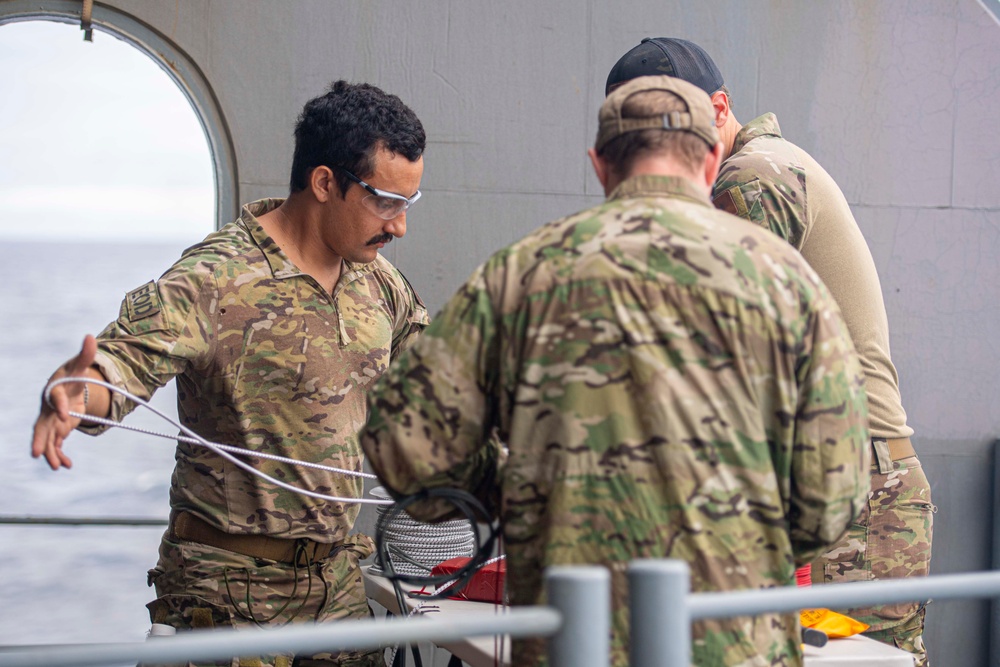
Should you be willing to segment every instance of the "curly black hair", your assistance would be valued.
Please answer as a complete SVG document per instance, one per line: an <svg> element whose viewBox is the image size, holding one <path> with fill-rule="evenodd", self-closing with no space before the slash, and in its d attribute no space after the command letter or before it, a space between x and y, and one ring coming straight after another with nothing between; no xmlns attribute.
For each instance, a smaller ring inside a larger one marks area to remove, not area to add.
<svg viewBox="0 0 1000 667"><path fill-rule="evenodd" d="M363 179L371 175L374 170L374 154L381 147L415 162L425 150L426 138L423 126L413 111L396 96L367 83L353 84L343 80L333 82L328 92L307 102L299 116L294 130L295 144L289 189L293 193L306 189L311 171L320 165L332 168L343 197L351 182L337 167L341 167Z"/></svg>

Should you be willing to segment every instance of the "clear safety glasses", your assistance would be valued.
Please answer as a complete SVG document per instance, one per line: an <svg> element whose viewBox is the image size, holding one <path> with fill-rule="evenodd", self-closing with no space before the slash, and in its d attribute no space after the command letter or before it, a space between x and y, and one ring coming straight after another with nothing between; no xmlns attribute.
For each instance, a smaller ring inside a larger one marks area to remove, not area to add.
<svg viewBox="0 0 1000 667"><path fill-rule="evenodd" d="M381 190L373 187L342 167L338 167L346 176L366 190L369 194L363 198L362 204L375 215L385 220L390 220L396 217L420 199L422 193L418 189L413 196L408 198L402 195Z"/></svg>

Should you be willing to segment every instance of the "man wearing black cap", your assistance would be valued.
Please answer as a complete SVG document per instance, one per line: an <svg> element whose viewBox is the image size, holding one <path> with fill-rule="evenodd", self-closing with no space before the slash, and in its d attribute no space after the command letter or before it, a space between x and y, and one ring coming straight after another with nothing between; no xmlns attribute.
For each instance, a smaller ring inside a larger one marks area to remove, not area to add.
<svg viewBox="0 0 1000 667"><path fill-rule="evenodd" d="M711 95L725 158L713 190L714 205L774 231L797 248L825 282L840 307L864 368L872 442L871 495L861 516L836 547L812 565L814 582L853 581L927 575L930 561L933 508L929 485L910 441L913 430L907 425L898 387L898 376L890 358L888 326L879 280L870 252L843 194L831 177L805 151L782 138L775 115L767 113L742 126L732 112L729 92L712 58L697 44L677 38L647 38L617 61L607 78L606 95L632 78L660 73L689 81ZM868 636L910 651L917 657L917 667L927 666L923 640L924 603L904 603L846 611L869 625Z"/></svg>

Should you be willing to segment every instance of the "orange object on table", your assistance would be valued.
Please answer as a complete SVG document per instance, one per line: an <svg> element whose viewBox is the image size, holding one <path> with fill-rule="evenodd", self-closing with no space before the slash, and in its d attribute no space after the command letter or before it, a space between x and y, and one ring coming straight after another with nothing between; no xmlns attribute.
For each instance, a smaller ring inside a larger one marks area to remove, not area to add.
<svg viewBox="0 0 1000 667"><path fill-rule="evenodd" d="M831 639L849 637L863 632L870 627L866 624L844 615L822 608L806 609L800 612L800 622L803 627L822 631ZM797 587L811 587L811 564L806 564L795 571Z"/></svg>
<svg viewBox="0 0 1000 667"><path fill-rule="evenodd" d="M832 639L849 637L863 632L868 629L868 625L852 618L823 608L809 609L800 611L800 621L803 626L824 632L828 637Z"/></svg>

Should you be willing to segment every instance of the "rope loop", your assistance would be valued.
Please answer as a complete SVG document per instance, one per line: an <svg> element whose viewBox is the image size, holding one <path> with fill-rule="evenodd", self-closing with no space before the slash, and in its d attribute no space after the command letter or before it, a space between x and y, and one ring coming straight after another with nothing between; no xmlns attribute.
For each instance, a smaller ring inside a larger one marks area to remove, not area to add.
<svg viewBox="0 0 1000 667"><path fill-rule="evenodd" d="M85 421L133 431L149 435L206 447L249 473L287 490L317 499L347 504L392 505L392 500L331 496L306 489L284 482L254 468L234 455L278 461L294 466L318 469L345 475L373 479L377 476L359 471L352 471L233 446L210 442L156 408L146 401L108 382L87 377L65 377L53 381L46 386L42 396L46 403L51 406L51 392L54 387L67 383L94 384L105 388L152 412L180 430L181 434L173 436L135 427L104 418L70 411L69 415Z"/></svg>

